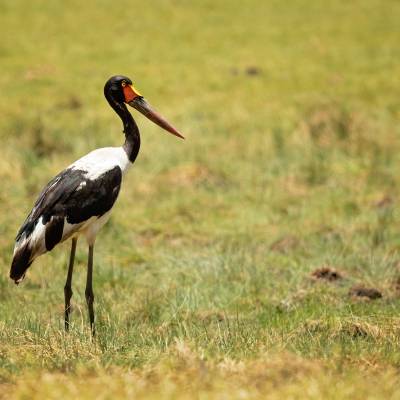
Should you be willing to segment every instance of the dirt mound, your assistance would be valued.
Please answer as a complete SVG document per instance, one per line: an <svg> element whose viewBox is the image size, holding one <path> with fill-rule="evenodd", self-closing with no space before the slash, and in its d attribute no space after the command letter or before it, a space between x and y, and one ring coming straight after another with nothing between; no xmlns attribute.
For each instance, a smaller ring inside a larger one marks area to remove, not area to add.
<svg viewBox="0 0 400 400"><path fill-rule="evenodd" d="M371 300L382 298L382 294L378 289L374 288L370 288L359 285L352 287L349 292L349 295L353 297L358 297L367 298Z"/></svg>
<svg viewBox="0 0 400 400"><path fill-rule="evenodd" d="M323 280L331 282L343 279L343 275L339 271L334 268L325 266L327 267L322 267L315 270L311 273L311 277L316 280Z"/></svg>

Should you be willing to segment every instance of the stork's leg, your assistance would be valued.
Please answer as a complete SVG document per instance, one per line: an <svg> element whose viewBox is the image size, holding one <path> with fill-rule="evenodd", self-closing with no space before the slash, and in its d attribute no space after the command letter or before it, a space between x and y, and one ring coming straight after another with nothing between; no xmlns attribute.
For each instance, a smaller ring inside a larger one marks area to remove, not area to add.
<svg viewBox="0 0 400 400"><path fill-rule="evenodd" d="M92 285L93 263L93 254L94 244L90 245L89 244L88 262L87 279L86 284L85 295L88 307L89 315L91 330L93 336L95 335L94 314L93 301L94 303L94 295Z"/></svg>
<svg viewBox="0 0 400 400"><path fill-rule="evenodd" d="M77 238L73 238L72 241L70 256L67 278L64 288L65 304L65 330L68 331L69 329L69 315L71 310L70 303L71 298L73 293L72 290L72 278L74 263L76 247L77 242Z"/></svg>

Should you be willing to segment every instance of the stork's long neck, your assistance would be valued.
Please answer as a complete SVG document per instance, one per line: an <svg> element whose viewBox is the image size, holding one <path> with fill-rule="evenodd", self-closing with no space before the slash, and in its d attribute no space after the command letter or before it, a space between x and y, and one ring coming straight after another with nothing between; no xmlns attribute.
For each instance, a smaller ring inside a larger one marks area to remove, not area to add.
<svg viewBox="0 0 400 400"><path fill-rule="evenodd" d="M124 117L121 117L124 127L125 141L123 147L131 163L134 162L139 152L140 146L140 133L137 125L135 121L130 113L124 104L125 112Z"/></svg>
<svg viewBox="0 0 400 400"><path fill-rule="evenodd" d="M125 141L123 147L128 157L130 162L133 163L138 155L140 147L140 133L137 125L135 121L125 105L117 102L105 95L110 105L115 111L121 119L123 123L123 131L125 135Z"/></svg>

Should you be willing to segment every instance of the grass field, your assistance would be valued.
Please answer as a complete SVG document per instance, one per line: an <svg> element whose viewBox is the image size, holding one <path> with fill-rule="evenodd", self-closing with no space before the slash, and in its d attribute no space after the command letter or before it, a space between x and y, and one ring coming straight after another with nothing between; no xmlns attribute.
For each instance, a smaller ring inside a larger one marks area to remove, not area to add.
<svg viewBox="0 0 400 400"><path fill-rule="evenodd" d="M320 1L158 0L143 2L4 0L0 2L0 138L2 142L0 212L0 399L142 399L348 399L400 399L400 248L398 199L400 194L400 97L399 38L400 2L393 0ZM66 336L63 329L63 291L70 243L63 244L34 263L23 283L16 287L8 277L14 238L42 186L61 169L94 148L122 144L121 124L102 96L104 81L113 74L128 74L145 97L188 137L185 142L168 135L136 113L142 134L142 150L124 185L110 222L98 237L95 259L94 285L98 335L91 341L84 295L86 247L82 240L78 245L71 332ZM383 297L373 300L348 294L356 284L379 290ZM321 267L336 269L342 278L329 280L312 277L312 272Z"/></svg>

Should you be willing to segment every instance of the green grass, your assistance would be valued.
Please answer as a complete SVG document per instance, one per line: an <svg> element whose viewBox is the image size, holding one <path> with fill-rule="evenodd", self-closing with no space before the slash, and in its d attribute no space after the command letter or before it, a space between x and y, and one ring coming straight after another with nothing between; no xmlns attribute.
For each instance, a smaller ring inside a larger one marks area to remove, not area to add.
<svg viewBox="0 0 400 400"><path fill-rule="evenodd" d="M399 34L400 4L394 0L332 1L191 1L178 0L143 2L121 1L115 6L106 1L62 2L7 0L0 3L0 65L0 138L2 142L0 211L0 399L78 398L193 398L394 399L399 397L400 347L400 258L399 215L397 204L400 189ZM113 74L127 74L152 104L188 137L185 142L177 140L135 113L142 132L142 150L125 183L111 220L98 238L95 254L94 286L98 336L93 342L89 334L84 294L86 250L83 240L79 243L75 275L71 333L63 332L63 292L69 248L68 242L34 262L23 284L16 287L8 278L13 239L43 184L68 164L94 148L122 144L121 124L102 97L103 82ZM370 302L349 297L349 288L359 284L379 289L384 297ZM337 268L345 278L336 282L319 282L310 278L311 271L326 265Z"/></svg>

